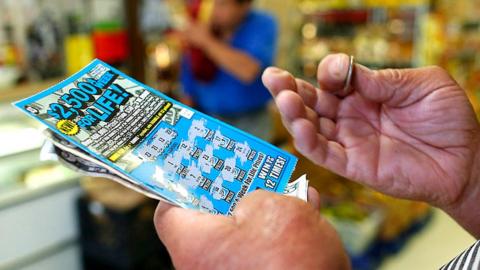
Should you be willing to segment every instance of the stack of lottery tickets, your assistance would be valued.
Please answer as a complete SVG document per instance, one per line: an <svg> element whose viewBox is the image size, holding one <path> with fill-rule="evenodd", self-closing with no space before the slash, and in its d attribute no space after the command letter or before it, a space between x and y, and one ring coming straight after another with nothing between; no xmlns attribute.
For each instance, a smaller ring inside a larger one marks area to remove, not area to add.
<svg viewBox="0 0 480 270"><path fill-rule="evenodd" d="M94 60L82 70L56 85L27 99L14 103L17 107L47 126L44 134L48 140L43 150L43 156L53 156L69 167L87 175L107 177L147 196L186 208L224 215L230 215L239 201L246 193L259 189L290 195L306 200L308 183L305 176L288 183L297 161L296 157L270 144L186 106L135 80L99 60Z"/></svg>

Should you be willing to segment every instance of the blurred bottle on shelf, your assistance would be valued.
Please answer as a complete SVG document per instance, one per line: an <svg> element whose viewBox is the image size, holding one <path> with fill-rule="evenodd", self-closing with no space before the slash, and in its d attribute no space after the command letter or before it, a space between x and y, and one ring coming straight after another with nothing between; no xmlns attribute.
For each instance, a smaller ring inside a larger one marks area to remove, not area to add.
<svg viewBox="0 0 480 270"><path fill-rule="evenodd" d="M123 1L111 0L91 0L92 20L92 35L94 47L94 53L95 57L103 61L118 67L122 66L126 61L129 56L128 36L127 32L124 3Z"/></svg>
<svg viewBox="0 0 480 270"><path fill-rule="evenodd" d="M15 84L21 75L21 57L19 48L15 44L13 36L13 29L11 25L7 23L3 27L3 29L0 29L1 34L0 41L0 90L5 89Z"/></svg>
<svg viewBox="0 0 480 270"><path fill-rule="evenodd" d="M47 8L43 8L37 17L31 21L27 28L26 35L26 45L28 54L29 72L31 77L37 80L61 76L64 72L63 45L63 37L60 26L60 22L54 18L53 13Z"/></svg>
<svg viewBox="0 0 480 270"><path fill-rule="evenodd" d="M66 66L66 70L69 76L70 75L76 72L84 66L94 59L94 50L93 45L92 38L86 23L82 21L81 15L69 14L67 18L68 33L64 41Z"/></svg>
<svg viewBox="0 0 480 270"><path fill-rule="evenodd" d="M441 63L441 59L446 50L447 42L445 32L445 17L438 10L437 1L431 1L428 13L424 14L420 20L420 27L419 48L418 63L420 66L433 65L437 65Z"/></svg>
<svg viewBox="0 0 480 270"><path fill-rule="evenodd" d="M2 54L0 58L0 65L9 66L17 66L19 63L19 51L13 40L13 29L11 25L7 23L4 27L5 41L3 45L2 43Z"/></svg>

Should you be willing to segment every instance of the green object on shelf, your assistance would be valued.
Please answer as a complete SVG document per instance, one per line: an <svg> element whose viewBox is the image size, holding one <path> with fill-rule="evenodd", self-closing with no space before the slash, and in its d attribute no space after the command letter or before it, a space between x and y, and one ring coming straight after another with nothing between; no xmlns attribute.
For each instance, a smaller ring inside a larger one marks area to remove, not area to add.
<svg viewBox="0 0 480 270"><path fill-rule="evenodd" d="M97 32L113 32L125 29L121 22L115 21L103 21L101 22L97 22L93 24L93 30Z"/></svg>

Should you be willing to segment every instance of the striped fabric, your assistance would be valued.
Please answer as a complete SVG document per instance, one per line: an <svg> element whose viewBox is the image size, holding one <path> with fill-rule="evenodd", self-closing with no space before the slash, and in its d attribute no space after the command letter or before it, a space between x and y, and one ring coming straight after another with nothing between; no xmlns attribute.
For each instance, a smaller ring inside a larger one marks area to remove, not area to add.
<svg viewBox="0 0 480 270"><path fill-rule="evenodd" d="M451 261L439 269L443 270L480 270L480 241L478 241L468 249L456 257Z"/></svg>

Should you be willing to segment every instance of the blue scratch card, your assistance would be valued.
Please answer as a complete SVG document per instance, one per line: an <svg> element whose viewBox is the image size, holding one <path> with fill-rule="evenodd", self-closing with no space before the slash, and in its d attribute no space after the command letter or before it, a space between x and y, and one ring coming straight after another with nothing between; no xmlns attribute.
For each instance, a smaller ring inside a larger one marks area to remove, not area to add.
<svg viewBox="0 0 480 270"><path fill-rule="evenodd" d="M258 189L263 189L274 192L283 193L294 169L297 159L292 155L280 149L231 126L186 106L135 80L99 60L95 60L77 73L56 85L27 99L14 103L17 107L44 124L61 137L84 151L107 166L121 173L136 184L146 190L182 207L226 215L231 214L239 199L249 192Z"/></svg>

